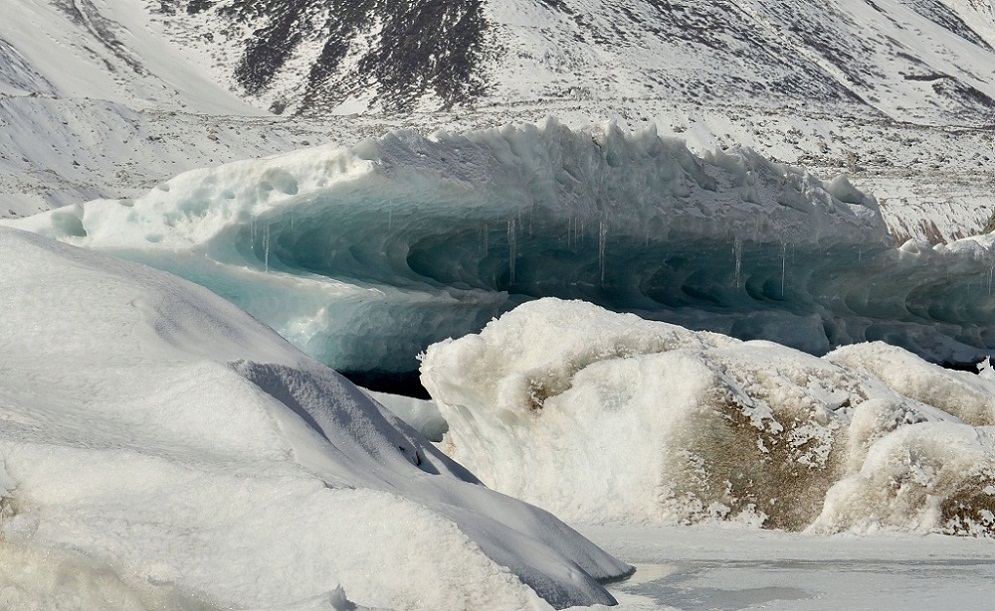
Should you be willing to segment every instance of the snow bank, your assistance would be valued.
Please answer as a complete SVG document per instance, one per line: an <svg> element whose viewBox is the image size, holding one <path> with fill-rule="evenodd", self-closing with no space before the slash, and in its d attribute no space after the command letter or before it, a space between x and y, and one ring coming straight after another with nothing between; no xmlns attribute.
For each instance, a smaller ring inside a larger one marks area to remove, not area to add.
<svg viewBox="0 0 995 611"><path fill-rule="evenodd" d="M146 262L204 285L255 315L302 349L342 372L415 372L417 354L434 341L478 331L490 319L529 299L545 296L582 299L614 309L748 339L765 337L819 354L848 342L883 339L940 361L982 358L995 344L986 328L995 307L989 280L995 260L990 244L975 243L976 249L892 247L875 201L839 177L829 183L739 148L696 158L683 144L648 131L626 134L612 124L575 132L551 120L547 124L424 137L403 130L346 149L314 148L278 157L186 173L160 185L138 200L96 201L13 223L63 241Z"/></svg>
<svg viewBox="0 0 995 611"><path fill-rule="evenodd" d="M546 508L576 523L694 523L720 520L770 528L820 531L895 529L995 536L995 440L990 427L995 417L995 381L970 373L945 370L882 342L849 346L820 358L765 341L746 342L608 311L582 302L543 299L525 304L487 325L481 333L432 345L423 357L421 378L450 426L441 448L492 487Z"/></svg>
<svg viewBox="0 0 995 611"><path fill-rule="evenodd" d="M428 439L434 442L440 442L448 429L448 425L432 401L419 399L402 395L398 395L366 390L370 396Z"/></svg>
<svg viewBox="0 0 995 611"><path fill-rule="evenodd" d="M597 580L625 573L629 569L545 512L486 489L469 473L337 374L307 358L251 317L201 287L149 268L70 247L27 233L0 227L0 295L0 419L0 549L0 599L21 609L21 601L81 598L87 606L106 608L101 599L124 601L119 608L348 608L352 604L400 609L541 608L613 602Z"/></svg>

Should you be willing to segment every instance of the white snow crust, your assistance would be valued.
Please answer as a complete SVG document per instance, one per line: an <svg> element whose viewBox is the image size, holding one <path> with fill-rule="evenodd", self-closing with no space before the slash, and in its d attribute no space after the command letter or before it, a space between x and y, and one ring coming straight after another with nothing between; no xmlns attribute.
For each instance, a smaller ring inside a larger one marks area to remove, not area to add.
<svg viewBox="0 0 995 611"><path fill-rule="evenodd" d="M425 137L404 130L348 148L323 147L187 173L161 184L137 200L98 200L12 223L60 240L141 261L203 284L261 319L308 353L340 371L416 371L415 355L434 341L479 330L487 320L527 299L544 296L583 299L613 308L748 339L764 337L818 354L854 341L887 340L934 360L969 361L987 357L995 342L986 330L995 304L991 281L995 260L990 237L938 248L915 242L893 248L875 202L841 177L826 182L800 170L770 162L746 149L695 157L681 142L659 137L653 129L628 134L611 123L577 132L550 120L546 124Z"/></svg>
<svg viewBox="0 0 995 611"><path fill-rule="evenodd" d="M160 271L64 245L33 234L0 227L0 339L0 549L0 600L6 608L346 609L360 606L401 609L533 609L613 602L597 580L622 575L630 568L602 551L548 513L486 489L470 474L340 376L304 356L265 326L205 289Z"/></svg>
<svg viewBox="0 0 995 611"><path fill-rule="evenodd" d="M995 382L973 373L947 370L925 362L902 349L877 342L847 346L820 358L769 342L746 342L607 311L585 302L544 299L524 304L487 325L481 333L432 345L423 357L422 379L450 427L441 448L495 489L535 503L574 523L643 524L682 524L729 521L749 526L824 533L888 530L995 536Z"/></svg>

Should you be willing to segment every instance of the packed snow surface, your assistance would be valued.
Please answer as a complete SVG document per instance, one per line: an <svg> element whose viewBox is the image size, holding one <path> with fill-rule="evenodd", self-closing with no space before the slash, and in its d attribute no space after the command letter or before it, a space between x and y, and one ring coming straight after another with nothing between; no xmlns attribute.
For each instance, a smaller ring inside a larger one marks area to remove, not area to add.
<svg viewBox="0 0 995 611"><path fill-rule="evenodd" d="M351 609L354 605L398 609L536 609L613 601L597 580L622 575L629 569L544 511L492 491L339 375L306 357L253 318L203 288L157 270L71 247L33 234L0 227L0 342L0 549L0 606L7 608L101 608L178 608Z"/></svg>
<svg viewBox="0 0 995 611"><path fill-rule="evenodd" d="M430 346L422 362L422 379L449 425L442 448L492 487L541 506L574 523L684 524L728 520L752 526L820 533L895 530L995 537L995 372L986 364L981 374L942 369L900 348L877 342L842 347L821 358L765 341L748 342L606 311L588 303L549 298L527 303L491 323L480 333Z"/></svg>
<svg viewBox="0 0 995 611"><path fill-rule="evenodd" d="M995 305L991 284L995 255L988 237L935 247L913 242L894 248L874 199L856 189L842 176L826 182L795 168L775 164L744 148L695 157L681 142L659 137L653 129L629 134L611 124L576 132L551 120L544 124L427 137L403 130L347 148L325 147L186 173L161 184L137 200L99 200L10 223L74 244L145 262L203 284L258 317L308 353L342 372L415 372L415 356L432 342L477 331L490 319L526 300L546 296L583 299L614 309L748 339L766 338L819 354L851 341L886 340L936 361L971 361L985 357L995 345L988 327Z"/></svg>

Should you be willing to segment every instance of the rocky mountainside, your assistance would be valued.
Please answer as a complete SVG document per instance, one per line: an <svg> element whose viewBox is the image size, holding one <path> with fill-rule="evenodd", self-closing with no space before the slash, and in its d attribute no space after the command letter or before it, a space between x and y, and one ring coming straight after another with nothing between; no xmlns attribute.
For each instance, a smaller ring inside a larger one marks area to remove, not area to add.
<svg viewBox="0 0 995 611"><path fill-rule="evenodd" d="M489 23L478 0L416 2L320 0L235 0L227 3L208 0L161 0L157 13L175 19L173 33L181 42L190 35L220 61L224 74L247 98L267 101L270 110L278 114L289 108L300 111L327 111L353 98L364 98L386 113L410 112L423 98L433 98L442 108L472 102L485 94L486 84L482 69L488 52Z"/></svg>
<svg viewBox="0 0 995 611"><path fill-rule="evenodd" d="M374 111L383 114L552 100L661 99L715 104L746 100L779 107L789 102L823 106L852 105L898 119L945 124L991 122L995 99L992 4L975 0L833 0L815 3L793 0L626 0L612 3L595 0L347 0L159 0L158 13L171 21L173 37L214 57L219 76L245 97L275 111L311 113Z"/></svg>

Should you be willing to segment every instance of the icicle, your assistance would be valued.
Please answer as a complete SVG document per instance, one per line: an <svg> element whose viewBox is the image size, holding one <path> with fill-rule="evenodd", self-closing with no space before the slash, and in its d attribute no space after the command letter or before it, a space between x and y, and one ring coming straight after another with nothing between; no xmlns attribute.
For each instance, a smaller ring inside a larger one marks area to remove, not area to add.
<svg viewBox="0 0 995 611"><path fill-rule="evenodd" d="M734 249L733 247L735 265L734 284L734 288L739 289L742 284L742 256L743 246L742 239L737 235L734 240Z"/></svg>
<svg viewBox="0 0 995 611"><path fill-rule="evenodd" d="M785 294L785 286L786 264L786 257L787 247L786 243L782 243L782 263L781 286L781 297L783 298Z"/></svg>
<svg viewBox="0 0 995 611"><path fill-rule="evenodd" d="M528 215L528 235L530 239L534 237L533 225L533 221L535 201L534 199L530 199L530 205Z"/></svg>
<svg viewBox="0 0 995 611"><path fill-rule="evenodd" d="M509 276L510 284L515 283L515 274L517 242L516 233L516 219L513 218L508 221L508 230L507 228L509 247Z"/></svg>
<svg viewBox="0 0 995 611"><path fill-rule="evenodd" d="M489 229L488 224L484 223L481 227L480 243L481 253L484 257L487 255L489 248L488 239L489 241Z"/></svg>
<svg viewBox="0 0 995 611"><path fill-rule="evenodd" d="M388 210L388 231L389 233L392 229L392 208Z"/></svg>
<svg viewBox="0 0 995 611"><path fill-rule="evenodd" d="M606 248L607 226L603 221L599 221L599 236L598 255L599 259L600 281L601 285L604 285L605 275L605 252Z"/></svg>
<svg viewBox="0 0 995 611"><path fill-rule="evenodd" d="M263 241L264 255L264 269L267 274L269 271L270 239L270 223L267 222L264 231Z"/></svg>
<svg viewBox="0 0 995 611"><path fill-rule="evenodd" d="M991 297L992 295L993 275L995 275L995 265L991 268L990 268L988 280L988 296Z"/></svg>

